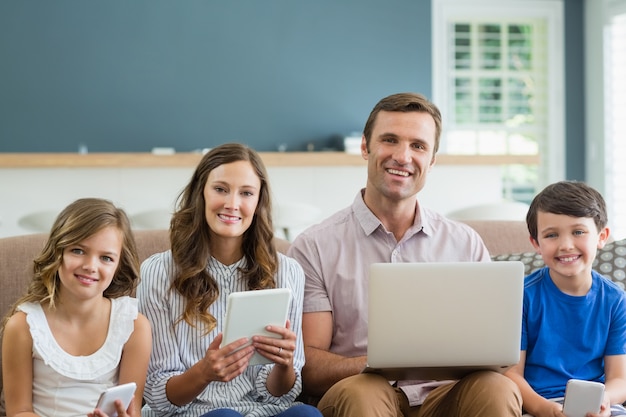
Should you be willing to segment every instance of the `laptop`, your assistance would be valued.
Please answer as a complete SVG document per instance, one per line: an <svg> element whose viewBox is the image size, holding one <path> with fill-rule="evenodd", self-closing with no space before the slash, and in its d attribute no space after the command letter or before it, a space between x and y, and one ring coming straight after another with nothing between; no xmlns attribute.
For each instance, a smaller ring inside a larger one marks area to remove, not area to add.
<svg viewBox="0 0 626 417"><path fill-rule="evenodd" d="M519 362L521 343L521 330L524 272L523 264L518 261L498 261L493 262L409 263L374 263L370 267L367 366L363 371L382 374L389 380L439 380L458 379L474 371L487 369L502 372Z"/></svg>

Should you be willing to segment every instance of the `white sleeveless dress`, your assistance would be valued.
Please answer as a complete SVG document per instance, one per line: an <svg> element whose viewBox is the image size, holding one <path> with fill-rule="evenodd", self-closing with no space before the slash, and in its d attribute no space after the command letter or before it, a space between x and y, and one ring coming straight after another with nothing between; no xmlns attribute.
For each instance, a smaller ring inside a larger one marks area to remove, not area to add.
<svg viewBox="0 0 626 417"><path fill-rule="evenodd" d="M134 330L134 322L138 314L138 304L136 298L126 297L112 299L111 314L108 333L105 341L98 351L88 356L73 356L64 351L54 339L40 303L24 303L17 308L27 314L27 321L33 341L33 409L38 415L47 417L58 416L68 417L73 416L84 417L93 410L102 391L117 384L119 375L119 365L123 347Z"/></svg>

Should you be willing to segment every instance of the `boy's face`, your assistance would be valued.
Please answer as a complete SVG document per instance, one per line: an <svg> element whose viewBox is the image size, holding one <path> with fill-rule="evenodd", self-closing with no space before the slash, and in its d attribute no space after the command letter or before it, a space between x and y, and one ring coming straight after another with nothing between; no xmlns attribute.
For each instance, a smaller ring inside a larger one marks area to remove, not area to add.
<svg viewBox="0 0 626 417"><path fill-rule="evenodd" d="M609 235L609 229L605 227L598 231L593 218L582 218L572 217L567 215L550 213L539 211L537 217L537 242L531 238L531 242L537 251L542 257L544 262L550 269L552 280L580 278L579 284L590 280L592 264L596 256L597 250L605 245Z"/></svg>

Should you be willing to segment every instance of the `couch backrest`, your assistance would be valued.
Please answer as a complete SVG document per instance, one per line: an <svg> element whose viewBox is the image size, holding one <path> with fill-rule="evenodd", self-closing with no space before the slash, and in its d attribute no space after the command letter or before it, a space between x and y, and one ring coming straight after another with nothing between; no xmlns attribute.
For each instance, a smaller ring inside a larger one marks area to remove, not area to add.
<svg viewBox="0 0 626 417"><path fill-rule="evenodd" d="M32 276L33 268L33 260L42 250L47 238L47 233L42 233L0 238L0 314L3 319L14 303L26 290ZM134 232L136 241L139 258L141 262L153 254L170 249L168 230L138 230ZM278 251L286 253L290 242L282 239L276 238L275 243ZM0 352L0 391L2 388L2 365ZM0 416L4 415L3 408L0 404Z"/></svg>
<svg viewBox="0 0 626 417"><path fill-rule="evenodd" d="M467 224L479 233L492 256L497 255L516 253L535 252L534 248L530 242L528 230L525 221L514 221L498 220L494 221L470 220L465 220L462 222Z"/></svg>
<svg viewBox="0 0 626 417"><path fill-rule="evenodd" d="M17 299L24 293L32 275L33 260L41 251L48 235L44 233L0 238L0 313L3 318ZM528 233L524 222L504 221L464 221L481 235L491 255L532 251L533 249L528 240ZM135 230L135 235L140 261L144 260L152 254L170 249L168 230ZM276 238L275 242L278 250L285 254L290 244L285 240ZM0 377L0 391L3 385ZM1 355L0 357L0 376L1 374ZM0 406L0 416L2 411Z"/></svg>
<svg viewBox="0 0 626 417"><path fill-rule="evenodd" d="M47 233L34 234L10 237L0 239L0 280L2 288L2 293L0 297L0 314L4 317L16 299L24 293L32 276L33 268L33 260L42 250L47 238ZM142 261L152 254L169 249L169 240L167 231L161 230L143 230L134 232L140 259Z"/></svg>

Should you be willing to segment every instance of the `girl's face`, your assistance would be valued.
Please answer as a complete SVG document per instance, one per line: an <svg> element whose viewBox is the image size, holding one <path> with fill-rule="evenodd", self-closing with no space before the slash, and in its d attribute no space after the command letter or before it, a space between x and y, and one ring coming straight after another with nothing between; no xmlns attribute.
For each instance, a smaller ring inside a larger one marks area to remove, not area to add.
<svg viewBox="0 0 626 417"><path fill-rule="evenodd" d="M122 250L122 233L118 228L110 226L102 229L86 239L75 245L69 246L64 249L61 265L59 269L59 275L61 283L61 294L72 294L78 298L85 299L97 296L101 297L103 293L110 284L118 267Z"/></svg>
<svg viewBox="0 0 626 417"><path fill-rule="evenodd" d="M204 189L205 209L206 220L212 235L227 238L235 237L240 238L250 226L253 220L258 203L261 189L261 182L252 165L249 161L238 161L221 165L210 172Z"/></svg>
<svg viewBox="0 0 626 417"><path fill-rule="evenodd" d="M567 215L550 213L539 211L537 215L537 241L531 240L537 251L542 257L546 265L550 267L552 276L559 278L585 278L591 276L592 265L597 253L597 249L602 248L607 241L609 233L607 228L598 231L593 219L572 217Z"/></svg>

